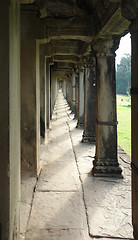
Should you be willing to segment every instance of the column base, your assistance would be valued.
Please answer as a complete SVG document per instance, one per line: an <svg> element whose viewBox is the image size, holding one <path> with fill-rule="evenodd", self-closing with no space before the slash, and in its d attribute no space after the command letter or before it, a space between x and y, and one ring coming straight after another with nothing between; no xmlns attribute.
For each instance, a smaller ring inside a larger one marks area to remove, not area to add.
<svg viewBox="0 0 138 240"><path fill-rule="evenodd" d="M87 143L91 143L95 144L96 143L96 139L95 135L94 135L90 132L84 132L82 138L82 142Z"/></svg>
<svg viewBox="0 0 138 240"><path fill-rule="evenodd" d="M138 231L137 233L136 228L133 224L133 235L135 240L138 240Z"/></svg>
<svg viewBox="0 0 138 240"><path fill-rule="evenodd" d="M92 175L95 177L108 177L123 178L122 174L122 170L119 165L117 159L113 160L109 159L105 160L106 159L95 159L93 162Z"/></svg>
<svg viewBox="0 0 138 240"><path fill-rule="evenodd" d="M71 111L72 114L76 114L76 107L74 106L72 106Z"/></svg>
<svg viewBox="0 0 138 240"><path fill-rule="evenodd" d="M76 112L74 116L77 121L78 119L78 114L77 116Z"/></svg>
<svg viewBox="0 0 138 240"><path fill-rule="evenodd" d="M78 121L76 127L77 128L82 128L83 130L84 127L84 123L82 123Z"/></svg>

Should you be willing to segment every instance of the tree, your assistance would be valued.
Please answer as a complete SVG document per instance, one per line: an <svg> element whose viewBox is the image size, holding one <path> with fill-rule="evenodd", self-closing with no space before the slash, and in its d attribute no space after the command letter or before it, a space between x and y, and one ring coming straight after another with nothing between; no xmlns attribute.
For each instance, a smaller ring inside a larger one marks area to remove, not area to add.
<svg viewBox="0 0 138 240"><path fill-rule="evenodd" d="M120 64L117 64L116 79L116 90L117 94L125 94L129 95L130 91L131 81L131 58L130 54L124 54L124 55L121 59Z"/></svg>

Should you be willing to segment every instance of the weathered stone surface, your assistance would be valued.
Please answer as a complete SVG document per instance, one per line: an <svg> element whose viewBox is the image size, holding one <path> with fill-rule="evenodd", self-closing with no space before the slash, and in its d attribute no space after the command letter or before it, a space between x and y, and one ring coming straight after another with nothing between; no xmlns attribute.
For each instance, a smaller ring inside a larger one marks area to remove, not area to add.
<svg viewBox="0 0 138 240"><path fill-rule="evenodd" d="M20 234L21 234L25 235L27 226L27 223L28 221L31 208L31 205L27 203L22 202L20 205Z"/></svg>
<svg viewBox="0 0 138 240"><path fill-rule="evenodd" d="M92 165L92 161L95 154L95 145L87 143L85 144L81 143L82 130L76 128L76 121L74 120L72 115L66 115L63 99L60 94L60 97L57 102L53 116L52 127L49 133L49 142L45 150L49 149L48 155L43 155L46 161L43 161L42 171L39 178L34 196L31 214L26 233L26 240L47 239L60 240L64 239L75 240L89 240L95 236L99 236L102 240L107 237L128 239L132 237L131 212L131 203L130 196L131 192L130 159L125 155L122 149L118 147L120 155L119 162L123 170L124 179L100 178L94 178L91 173ZM67 137L69 142L67 156L64 151L64 159L61 157L62 153L62 146L65 139L67 140ZM61 144L59 148L57 146L61 135ZM57 161L54 153L59 157ZM63 133L67 136L62 138Z"/></svg>
<svg viewBox="0 0 138 240"><path fill-rule="evenodd" d="M101 179L95 180L89 176L83 180L86 186L84 186L85 192L85 198L88 212L88 216L90 229L90 234L93 236L103 236L131 238L133 237L132 231L131 214L131 209L130 186L130 181L128 184L127 182L123 183L122 180L118 181L112 179L106 180L108 179Z"/></svg>
<svg viewBox="0 0 138 240"><path fill-rule="evenodd" d="M131 68L132 69L131 74L131 88L133 93L131 99L132 108L131 109L131 118L132 122L131 129L132 153L132 220L134 231L134 238L138 240L138 172L137 174L138 168L138 148L137 144L138 136L137 124L138 118L138 95L134 93L138 87L138 71L137 64L136 64L138 60L138 44L137 46L138 38L138 18L136 18L131 24L130 30L131 32L132 55ZM137 8L134 10L138 12L138 2L136 1L132 1L136 3L137 7Z"/></svg>
<svg viewBox="0 0 138 240"><path fill-rule="evenodd" d="M31 204L33 192L34 189L36 184L36 177L30 176L28 174L24 174L26 175L22 176L21 185L21 202L22 202L26 203Z"/></svg>
<svg viewBox="0 0 138 240"><path fill-rule="evenodd" d="M78 118L77 127L82 127L83 129L84 125L84 67L85 66L81 65L79 67L79 105L78 114Z"/></svg>
<svg viewBox="0 0 138 240"><path fill-rule="evenodd" d="M36 57L38 60L39 52L39 46L36 42L36 38L42 37L41 32L42 29L39 21L35 14L22 13L21 16L21 90L22 88L21 95L21 120L22 118L21 125L21 158L22 168L31 170L34 173L38 173L40 168L39 164L39 160L40 156L39 157L40 150L39 152L40 132L40 84L39 79L35 76L39 73L39 69L38 62L40 61L36 61ZM36 29L41 30L37 32Z"/></svg>
<svg viewBox="0 0 138 240"><path fill-rule="evenodd" d="M84 129L82 142L88 142L95 143L96 139L95 140L96 130L96 64L95 57L92 55L90 55L87 60L86 64L85 75L85 93L84 110L85 114L84 115L85 120L84 121Z"/></svg>
<svg viewBox="0 0 138 240"><path fill-rule="evenodd" d="M0 108L1 112L0 117L0 239L15 239L19 238L19 212L20 190L20 146L21 148L20 141L20 4L18 0L13 0L15 1L9 2L1 1L0 16L0 32L1 37L0 52L0 77L1 81L0 94Z"/></svg>
<svg viewBox="0 0 138 240"><path fill-rule="evenodd" d="M53 228L55 229L33 229L32 231L28 231L26 236L26 240L58 240L86 240L86 238L84 236L84 231L81 229L59 229Z"/></svg>
<svg viewBox="0 0 138 240"><path fill-rule="evenodd" d="M115 177L120 178L122 177L121 173L122 171L118 164L117 153L117 127L116 104L116 93L115 88L116 90L115 67L115 51L119 43L119 39L113 40L115 39L99 39L95 45L94 48L97 53L97 71L96 86L97 84L96 93L97 97L96 106L97 111L96 112L96 152L95 159L93 162L93 167L92 172L94 176L101 177Z"/></svg>
<svg viewBox="0 0 138 240"><path fill-rule="evenodd" d="M78 191L80 187L80 183L78 175L78 170L77 172L76 164L71 161L72 162L69 161L68 156L65 155L64 158L65 161L55 161L50 163L43 167L40 177L38 181L37 187L37 191Z"/></svg>
<svg viewBox="0 0 138 240"><path fill-rule="evenodd" d="M35 228L46 228L48 229L55 228L66 229L76 228L81 229L79 228L84 228L85 215L83 202L82 200L81 193L75 192L36 192L35 195L31 216L27 230L29 230Z"/></svg>
<svg viewBox="0 0 138 240"><path fill-rule="evenodd" d="M95 152L95 145L93 144L88 143L84 144L83 144L81 140L82 138L83 130L81 129L76 129L75 127L76 121L72 119L69 122L68 120L70 131L71 137L72 139L75 152L77 158L77 162L78 162L83 159L84 160L88 158L89 158L90 162L92 158L93 156L94 158Z"/></svg>
<svg viewBox="0 0 138 240"><path fill-rule="evenodd" d="M90 230L90 235L94 237L95 236L106 237L112 237L121 238L119 237L128 238L133 238L133 231L131 217L131 178L130 157L126 155L124 151L119 147L119 163L121 166L123 173L123 179L103 178L94 178L91 173L92 165L92 161L95 154L94 149L95 149L94 145L87 144L83 144L79 142L79 136L81 137L82 130L78 129L74 129L76 124L72 119L69 124L71 131L71 135L79 169L84 191L84 197L87 210L88 218L88 222Z"/></svg>
<svg viewBox="0 0 138 240"><path fill-rule="evenodd" d="M73 152L70 151L71 146L71 142L69 138L68 132L60 132L60 130L58 130L54 129L56 127L53 127L53 131L52 132L49 139L49 142L46 148L47 150L45 154L45 158L43 159L43 163L46 164L50 162L57 161L65 161L67 162L74 161L72 157L73 157ZM57 129L60 127L63 127L64 130L64 126L63 123L59 124L58 126L57 124ZM54 152L53 150L54 148ZM66 127L67 129L67 126Z"/></svg>
<svg viewBox="0 0 138 240"><path fill-rule="evenodd" d="M81 184L77 167L73 151L70 137L69 128L67 122L68 119L73 119L67 115L71 112L68 109L68 105L64 104L63 99L60 94L61 100L59 97L56 103L52 119L51 130L49 131L48 138L49 141L47 147L46 145L41 148L42 152L41 156L42 166L42 170L38 180L36 190L34 194L32 209L29 222L27 228L26 236L26 240L31 239L80 239L84 240L87 229L85 210L82 194Z"/></svg>
<svg viewBox="0 0 138 240"><path fill-rule="evenodd" d="M22 235L22 239L25 236L27 225L31 209L32 199L33 199L34 189L36 185L36 181L37 181L36 177L31 176L27 173L23 173L25 174L22 174L21 187L21 194L20 211L20 232Z"/></svg>

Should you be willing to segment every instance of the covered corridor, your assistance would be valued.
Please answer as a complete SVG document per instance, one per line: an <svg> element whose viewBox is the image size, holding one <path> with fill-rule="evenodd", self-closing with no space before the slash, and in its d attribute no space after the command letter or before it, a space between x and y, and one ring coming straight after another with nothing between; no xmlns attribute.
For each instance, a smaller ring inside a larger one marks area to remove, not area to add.
<svg viewBox="0 0 138 240"><path fill-rule="evenodd" d="M38 178L29 175L23 176L22 181L21 224L21 239L30 240L79 240L87 240L97 238L104 238L109 237L114 239L118 238L129 239L133 239L133 230L131 220L131 180L130 159L119 147L119 161L123 170L124 179L108 178L93 178L91 170L91 163L94 158L95 152L95 145L88 143L82 143L81 138L83 133L82 129L76 128L77 121L74 118L74 113L73 115L60 89L56 102L53 114L51 126L48 136L48 145L41 144L41 165L42 169Z"/></svg>
<svg viewBox="0 0 138 240"><path fill-rule="evenodd" d="M38 239L41 234L55 240L58 236L66 240L67 231L75 238L103 237L132 239L132 230L134 238L138 240L138 121L138 0L31 0L1 0L0 7L0 240L18 240L27 236L25 240ZM130 168L130 161L122 150L117 148L116 84L115 67L115 52L119 45L120 38L129 32L131 36L132 53L131 64L131 92L132 106L131 114L132 156ZM63 89L63 96L60 91L57 99L59 87ZM130 189L130 176L131 174L131 192ZM131 224L130 215L132 215L132 226ZM133 208L130 212L130 203Z"/></svg>

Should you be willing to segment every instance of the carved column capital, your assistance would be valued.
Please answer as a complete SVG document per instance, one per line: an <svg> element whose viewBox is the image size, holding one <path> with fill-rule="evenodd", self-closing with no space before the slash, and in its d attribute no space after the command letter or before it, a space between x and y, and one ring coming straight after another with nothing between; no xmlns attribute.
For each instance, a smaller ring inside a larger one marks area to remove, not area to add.
<svg viewBox="0 0 138 240"><path fill-rule="evenodd" d="M79 73L80 72L84 72L85 66L84 62L82 62L78 64Z"/></svg>
<svg viewBox="0 0 138 240"><path fill-rule="evenodd" d="M131 33L133 33L137 31L138 31L138 1L136 0L122 0L121 7L122 15L131 22L129 29Z"/></svg>
<svg viewBox="0 0 138 240"><path fill-rule="evenodd" d="M79 73L79 68L78 64L75 68L75 72L76 74Z"/></svg>
<svg viewBox="0 0 138 240"><path fill-rule="evenodd" d="M120 36L116 36L116 37L105 38L104 36L104 38L100 38L96 40L95 41L92 45L92 47L94 50L96 54L96 56L115 56L115 51L118 49L119 45L121 36L120 38Z"/></svg>
<svg viewBox="0 0 138 240"><path fill-rule="evenodd" d="M88 55L86 59L84 60L86 60L85 63L85 68L89 68L95 66L96 63L94 54L90 53L92 54Z"/></svg>
<svg viewBox="0 0 138 240"><path fill-rule="evenodd" d="M82 72L84 72L84 68L85 70L84 66L80 66L82 67L79 67L79 71Z"/></svg>
<svg viewBox="0 0 138 240"><path fill-rule="evenodd" d="M68 74L69 78L72 78L72 71Z"/></svg>
<svg viewBox="0 0 138 240"><path fill-rule="evenodd" d="M132 1L128 0L122 0L121 7L122 15L127 19L130 21L132 21L137 18L138 18L138 1L136 0L130 0Z"/></svg>
<svg viewBox="0 0 138 240"><path fill-rule="evenodd" d="M130 25L129 29L131 34L137 32L138 32L138 18L134 20L133 20Z"/></svg>

